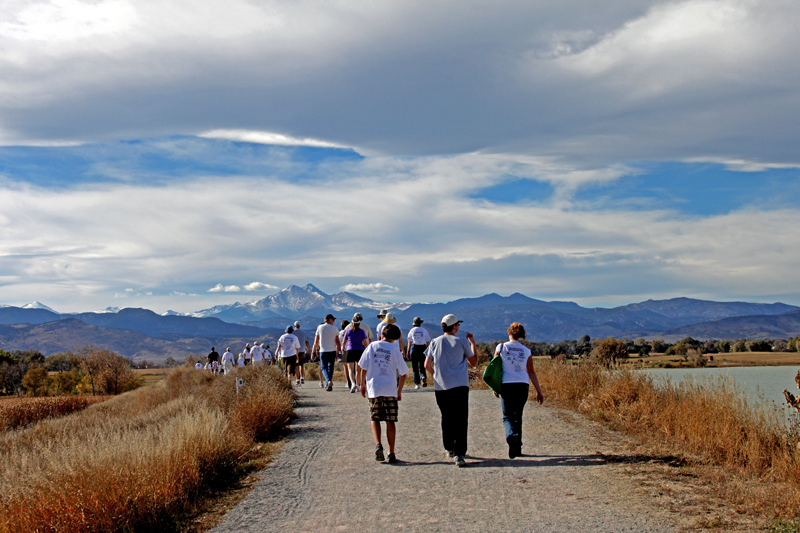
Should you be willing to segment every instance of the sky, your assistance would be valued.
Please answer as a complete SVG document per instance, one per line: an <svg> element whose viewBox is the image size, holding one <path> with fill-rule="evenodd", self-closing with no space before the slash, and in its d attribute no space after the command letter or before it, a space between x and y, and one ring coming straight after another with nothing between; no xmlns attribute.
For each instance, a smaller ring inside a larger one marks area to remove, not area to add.
<svg viewBox="0 0 800 533"><path fill-rule="evenodd" d="M800 154L800 38L800 3L786 0L588 1L419 1L6 0L0 8L0 305L23 305L36 299L61 312L88 311L113 306L191 312L217 305L256 300L292 284L312 283L328 294L346 290L384 302L444 301L494 292L608 307L646 300L678 297L800 304Z"/></svg>

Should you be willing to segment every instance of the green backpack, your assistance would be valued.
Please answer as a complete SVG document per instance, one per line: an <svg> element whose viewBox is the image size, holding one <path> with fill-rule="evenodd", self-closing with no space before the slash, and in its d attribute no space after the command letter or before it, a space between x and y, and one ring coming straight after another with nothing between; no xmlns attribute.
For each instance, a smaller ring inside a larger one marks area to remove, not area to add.
<svg viewBox="0 0 800 533"><path fill-rule="evenodd" d="M492 390L495 395L499 395L502 387L502 358L498 353L490 362L484 371L483 378L485 384Z"/></svg>

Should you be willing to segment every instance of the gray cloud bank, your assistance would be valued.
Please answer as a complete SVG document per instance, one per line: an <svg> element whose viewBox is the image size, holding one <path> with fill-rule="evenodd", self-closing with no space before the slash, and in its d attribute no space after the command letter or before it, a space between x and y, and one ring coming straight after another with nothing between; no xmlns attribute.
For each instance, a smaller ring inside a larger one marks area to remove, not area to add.
<svg viewBox="0 0 800 533"><path fill-rule="evenodd" d="M0 13L0 140L4 143L77 141L236 129L271 132L391 154L435 154L486 151L551 155L598 164L634 159L726 158L771 163L797 163L798 72L800 5L790 0L587 1L451 2L373 2L301 0L293 2L107 0L89 3L9 1Z"/></svg>

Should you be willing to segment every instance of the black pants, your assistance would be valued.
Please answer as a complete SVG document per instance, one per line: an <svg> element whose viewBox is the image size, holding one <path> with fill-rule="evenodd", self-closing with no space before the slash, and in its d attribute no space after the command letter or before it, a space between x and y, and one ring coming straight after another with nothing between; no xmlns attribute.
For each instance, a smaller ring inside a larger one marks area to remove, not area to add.
<svg viewBox="0 0 800 533"><path fill-rule="evenodd" d="M445 450L452 451L455 456L465 456L467 449L468 417L468 404L469 386L463 386L445 390L439 390L435 391L436 400L441 414L442 439Z"/></svg>
<svg viewBox="0 0 800 533"><path fill-rule="evenodd" d="M425 353L426 345L412 345L411 350L411 359L413 375L413 380L416 385L420 385L420 376L423 381L427 381L424 365L426 357Z"/></svg>

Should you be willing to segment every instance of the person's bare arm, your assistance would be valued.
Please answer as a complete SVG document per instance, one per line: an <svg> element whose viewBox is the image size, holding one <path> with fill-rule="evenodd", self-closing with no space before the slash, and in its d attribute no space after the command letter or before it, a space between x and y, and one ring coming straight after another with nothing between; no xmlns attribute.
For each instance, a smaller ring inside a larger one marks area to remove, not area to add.
<svg viewBox="0 0 800 533"><path fill-rule="evenodd" d="M315 334L315 336L313 350L314 351L318 350L320 345L320 339L319 334Z"/></svg>
<svg viewBox="0 0 800 533"><path fill-rule="evenodd" d="M397 400L400 401L402 396L402 390L404 386L407 376L407 374L404 374L400 377L397 390Z"/></svg>
<svg viewBox="0 0 800 533"><path fill-rule="evenodd" d="M432 376L434 373L434 367L432 358L428 357L427 356L425 361L424 366L427 372L429 372Z"/></svg>
<svg viewBox="0 0 800 533"><path fill-rule="evenodd" d="M359 365L361 364L356 363L356 380L359 385L359 389L361 393L362 397L366 397L367 388L366 387L366 371Z"/></svg>
<svg viewBox="0 0 800 533"><path fill-rule="evenodd" d="M537 391L537 402L541 405L544 399L538 379L534 369L532 357L529 357L527 361L526 368L530 381L534 386Z"/></svg>
<svg viewBox="0 0 800 533"><path fill-rule="evenodd" d="M469 341L472 354L472 357L468 357L467 360L470 366L475 367L477 364L477 358L478 354L476 345L473 334L468 332L466 335L466 339Z"/></svg>

